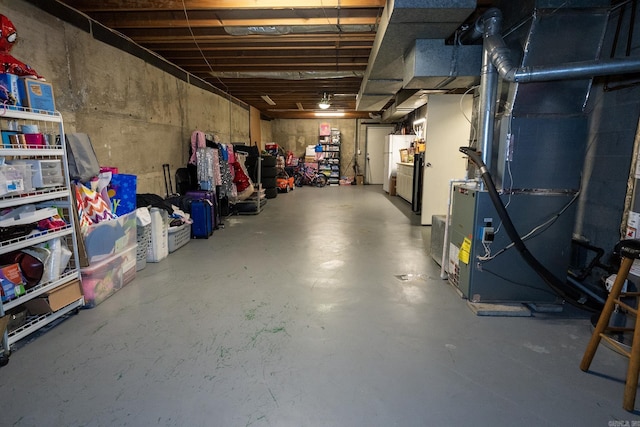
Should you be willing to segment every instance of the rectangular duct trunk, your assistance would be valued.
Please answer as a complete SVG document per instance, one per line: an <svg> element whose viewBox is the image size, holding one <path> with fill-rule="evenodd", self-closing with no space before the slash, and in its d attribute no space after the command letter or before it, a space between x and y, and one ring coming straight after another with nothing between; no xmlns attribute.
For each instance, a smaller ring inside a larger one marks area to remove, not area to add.
<svg viewBox="0 0 640 427"><path fill-rule="evenodd" d="M414 42L404 58L404 67L403 88L408 89L452 89L467 88L479 84L482 59L482 45L445 45L444 40L428 39L419 39Z"/></svg>
<svg viewBox="0 0 640 427"><path fill-rule="evenodd" d="M378 110L385 106L402 87L403 83L403 57L407 51L417 39L446 39L455 31L476 8L477 0L389 0L383 12L364 77L356 101L356 107L357 111Z"/></svg>

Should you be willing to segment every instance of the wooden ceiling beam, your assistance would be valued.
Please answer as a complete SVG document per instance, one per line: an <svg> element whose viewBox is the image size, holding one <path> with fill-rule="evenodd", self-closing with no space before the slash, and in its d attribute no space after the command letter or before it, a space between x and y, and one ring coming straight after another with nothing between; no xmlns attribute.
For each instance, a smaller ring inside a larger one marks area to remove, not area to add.
<svg viewBox="0 0 640 427"><path fill-rule="evenodd" d="M55 0L75 8L106 27L120 33L191 74L258 109L265 115L275 118L315 118L314 111L318 111L317 103L323 93L346 95L332 98L332 109L344 109L346 118L368 118L368 112L354 111L356 99L374 42L383 11L389 0L103 0ZM279 27L293 27L289 34L262 34L230 35L227 27ZM336 76L346 73L350 77L313 79L289 79L283 77ZM267 94L278 104L274 106L267 105L260 96ZM222 76L230 75L235 78L215 77L216 71Z"/></svg>
<svg viewBox="0 0 640 427"><path fill-rule="evenodd" d="M335 62L336 57L341 60L349 58L368 58L370 54L370 49L366 48L358 49L348 48L344 48L337 50L333 49L306 49L303 45L298 48L280 49L268 48L257 50L249 50L227 49L223 50L213 49L203 49L208 59L254 59L258 60L265 59L281 59L297 57L316 58L322 58L331 57ZM186 59L202 59L201 51L194 47L190 49L167 50L156 48L156 53L171 60Z"/></svg>
<svg viewBox="0 0 640 427"><path fill-rule="evenodd" d="M295 26L307 26L311 25L316 26L326 25L330 26L345 25L357 25L374 26L378 24L376 18L359 17L349 18L331 18L323 17L303 19L297 18L253 19L235 19L231 20L217 19L203 19L186 21L183 14L182 18L168 19L123 19L116 15L110 19L100 19L102 23L110 28L116 29L135 28L139 29L146 28L183 28L248 27Z"/></svg>
<svg viewBox="0 0 640 427"><path fill-rule="evenodd" d="M252 64L246 64L242 65L233 63L226 64L214 63L210 64L214 71L278 71L295 72L302 71L309 72L314 71L318 72L333 71L364 71L368 62L364 61L358 63L340 64L338 70L335 63L329 63L323 64L315 62L289 64L291 63L275 63L254 65ZM190 71L202 71L210 69L204 61L199 64L189 64Z"/></svg>
<svg viewBox="0 0 640 427"><path fill-rule="evenodd" d="M174 55L178 57L189 57L202 56L201 51L207 55L236 56L269 56L271 52L282 52L278 54L284 54L284 52L292 52L293 55L296 51L304 52L299 55L315 55L317 51L324 52L330 47L326 46L318 46L314 47L307 45L290 45L286 46L278 45L248 46L240 46L232 47L228 45L214 45L210 44L206 46L199 45L199 49L194 43L186 44L163 46L154 46L153 50L163 55ZM370 45L361 46L357 45L343 48L346 51L362 52L368 55L371 49ZM338 53L340 57L346 54ZM334 50L333 56L337 55ZM360 56L357 52L353 54Z"/></svg>
<svg viewBox="0 0 640 427"><path fill-rule="evenodd" d="M352 91L345 89L350 88L359 89L360 79L356 77L351 77L336 79L318 79L298 80L254 78L241 79L235 78L225 78L225 83L232 87L242 87L253 88L262 86L282 89L307 88L310 82L322 92L321 88L330 86L335 87L346 88L343 90L336 91L336 93L357 93L358 90ZM217 79L206 72L194 73L199 77L205 79Z"/></svg>
<svg viewBox="0 0 640 427"><path fill-rule="evenodd" d="M238 69L248 67L255 69L263 68L267 70L274 68L290 67L293 73L300 67L311 67L315 66L324 68L333 67L333 70L344 70L345 67L352 69L356 67L365 71L368 60L366 57L343 59L336 64L335 58L303 58L289 57L287 58L265 58L259 61L251 58L206 58L210 65L215 69L222 67L226 69L236 66ZM178 59L167 57L166 59L183 68L194 69L206 64L202 58L186 59Z"/></svg>
<svg viewBox="0 0 640 427"><path fill-rule="evenodd" d="M259 0L203 0L184 0L184 7L182 0L104 0L100 1L90 0L65 0L64 3L72 7L85 12L124 11L184 10L185 6L187 10L197 9L202 10L216 9L224 10L278 9L300 9L319 8L323 9L336 8L344 9L353 8L369 8L374 7L383 8L387 0Z"/></svg>
<svg viewBox="0 0 640 427"><path fill-rule="evenodd" d="M297 99L301 101L313 100L323 93L337 93L345 89L330 87L318 88L318 90L314 92L310 92L307 87L296 87L290 88L290 90L285 92L280 88L276 88L268 86L255 87L251 90L245 87L236 88L235 86L227 84L227 80L223 80L226 86L235 93L244 97L256 94L257 93L268 93L275 96L277 95L280 99L286 99L289 93ZM216 80L210 79L208 80L212 82ZM357 92L357 87L356 85L355 92ZM308 94L310 93L314 94L311 96Z"/></svg>
<svg viewBox="0 0 640 427"><path fill-rule="evenodd" d="M378 25L380 17L380 9L350 9L342 10L332 9L328 10L322 9L293 9L271 10L259 9L248 11L237 10L231 11L208 10L204 11L188 10L186 18L184 11L124 12L94 12L89 15L96 20L111 28L155 28L185 27L190 26L195 28L205 26L251 26L292 25Z"/></svg>
<svg viewBox="0 0 640 427"><path fill-rule="evenodd" d="M347 48L358 47L370 48L373 44L373 38L369 39L365 38L344 40L336 37L317 38L313 39L276 39L246 40L211 39L195 38L198 44L200 49L210 48L213 49L222 49L231 47L235 49L251 50L272 49L284 49L291 48L298 49L302 48L313 49L321 49L342 47ZM163 38L150 37L132 37L130 38L140 44L151 46L155 49L177 49L186 48L186 44L193 46L193 38L187 37L168 40Z"/></svg>
<svg viewBox="0 0 640 427"><path fill-rule="evenodd" d="M176 65L191 72L204 71L222 71L227 72L251 70L268 72L277 71L286 71L290 73L314 71L326 73L329 72L341 73L346 72L356 72L363 75L367 65L367 59L365 58L351 60L350 62L343 61L337 64L328 60L323 61L317 60L310 60L302 58L288 58L279 60L257 62L250 60L221 60L209 59L205 62L203 59L189 60L170 60Z"/></svg>
<svg viewBox="0 0 640 427"><path fill-rule="evenodd" d="M191 40L195 37L199 41L211 41L231 43L243 43L254 42L258 43L271 42L294 42L298 41L304 43L320 40L327 40L345 42L365 40L372 42L375 38L375 32L356 32L296 33L277 35L253 35L237 36L228 34L221 28L210 28L193 29L193 33L186 28L148 29L123 29L119 31L128 37L136 40L151 41L164 41L169 43L181 40Z"/></svg>

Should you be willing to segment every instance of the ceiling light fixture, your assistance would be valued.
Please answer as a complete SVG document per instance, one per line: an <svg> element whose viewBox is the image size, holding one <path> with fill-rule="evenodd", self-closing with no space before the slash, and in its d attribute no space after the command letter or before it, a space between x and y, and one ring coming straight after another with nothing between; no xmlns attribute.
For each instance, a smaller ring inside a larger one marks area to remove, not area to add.
<svg viewBox="0 0 640 427"><path fill-rule="evenodd" d="M323 97L318 104L318 107L321 109L325 110L329 108L331 106L329 96L328 97L326 93L323 96Z"/></svg>
<svg viewBox="0 0 640 427"><path fill-rule="evenodd" d="M261 98L268 104L273 106L277 104L267 95L262 95Z"/></svg>

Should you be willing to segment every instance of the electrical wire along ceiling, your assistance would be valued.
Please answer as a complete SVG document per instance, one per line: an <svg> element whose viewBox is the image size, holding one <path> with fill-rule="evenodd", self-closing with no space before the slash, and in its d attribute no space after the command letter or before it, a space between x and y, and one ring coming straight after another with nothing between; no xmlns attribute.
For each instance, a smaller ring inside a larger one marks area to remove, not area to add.
<svg viewBox="0 0 640 427"><path fill-rule="evenodd" d="M356 97L361 87L376 40L376 34L385 23L385 0L214 0L63 0L58 2L80 11L99 23L125 36L134 42L239 100L258 109L266 116L273 118L312 118L319 109L318 104L326 93L331 99L330 112L345 112L345 118L369 118L369 111L356 111ZM401 52L405 47L400 45L396 48Z"/></svg>

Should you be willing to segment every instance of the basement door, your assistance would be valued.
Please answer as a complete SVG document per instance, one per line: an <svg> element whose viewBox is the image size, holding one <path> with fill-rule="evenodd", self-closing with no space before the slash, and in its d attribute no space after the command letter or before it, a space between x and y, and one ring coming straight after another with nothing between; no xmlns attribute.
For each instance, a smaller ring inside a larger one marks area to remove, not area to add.
<svg viewBox="0 0 640 427"><path fill-rule="evenodd" d="M365 184L383 184L384 168L384 154L383 156L386 136L394 131L394 127L384 126L368 126L366 136L365 161L365 175L364 180Z"/></svg>
<svg viewBox="0 0 640 427"><path fill-rule="evenodd" d="M466 117L471 117L472 95L429 95L425 138L426 142L425 163L423 178L423 189L421 213L421 225L431 225L433 215L446 215L448 204L450 179L463 179L466 175L466 163L465 156L459 152L459 147L469 146L470 130L470 124Z"/></svg>

